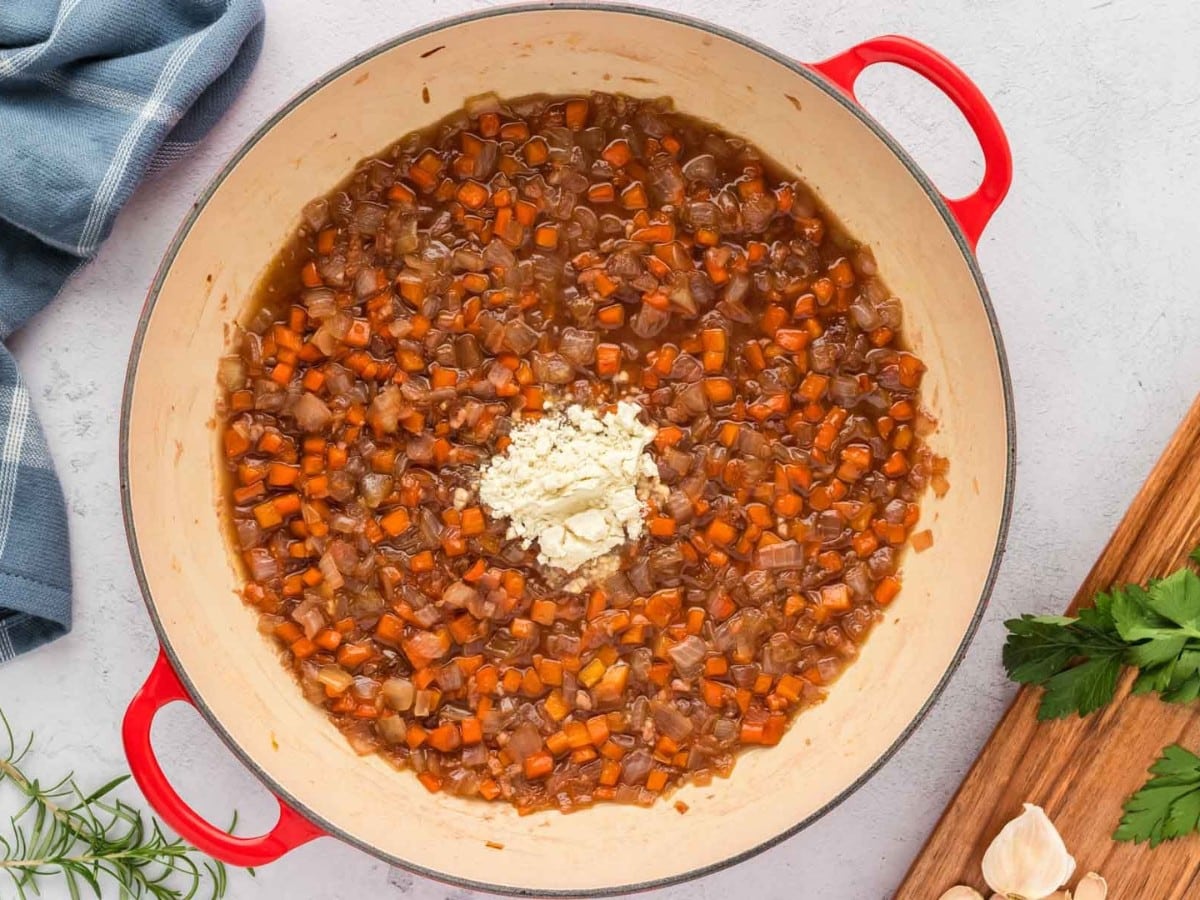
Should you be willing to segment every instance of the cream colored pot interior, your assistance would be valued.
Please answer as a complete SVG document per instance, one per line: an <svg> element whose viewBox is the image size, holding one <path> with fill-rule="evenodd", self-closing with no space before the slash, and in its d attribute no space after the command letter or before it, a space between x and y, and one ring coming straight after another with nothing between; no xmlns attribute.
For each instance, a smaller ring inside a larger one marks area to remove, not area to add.
<svg viewBox="0 0 1200 900"><path fill-rule="evenodd" d="M976 613L1002 526L1008 459L1004 394L997 352L977 285L961 250L933 202L896 154L840 102L791 69L744 45L690 25L617 11L547 10L514 12L451 25L364 60L304 99L248 150L200 211L161 283L137 364L127 421L128 493L138 552L163 636L195 694L234 743L289 797L344 836L391 859L455 880L551 892L603 890L681 876L750 851L822 809L867 772L910 727L953 662ZM872 244L886 281L904 299L908 334L928 366L926 401L942 422L934 447L952 460L950 493L925 504L924 521L934 529L934 548L906 559L904 592L825 703L801 717L780 746L744 755L731 779L678 792L690 811L681 816L668 801L649 810L605 805L568 816L547 812L519 818L509 807L430 794L412 777L374 758L358 758L283 670L236 593L239 584L217 516L216 366L228 325L241 312L261 271L297 223L302 204L338 184L358 160L461 106L465 98L490 90L505 96L602 90L675 98L678 108L745 136L807 180L858 237Z"/></svg>

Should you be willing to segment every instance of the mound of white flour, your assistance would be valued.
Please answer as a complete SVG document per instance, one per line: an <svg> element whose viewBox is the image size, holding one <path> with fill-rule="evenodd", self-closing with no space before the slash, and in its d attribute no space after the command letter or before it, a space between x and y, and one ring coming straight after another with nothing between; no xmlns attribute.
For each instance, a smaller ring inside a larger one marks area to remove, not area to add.
<svg viewBox="0 0 1200 900"><path fill-rule="evenodd" d="M480 496L493 514L510 519L509 537L522 539L527 547L536 539L539 543L539 561L571 572L629 540L636 540L643 531L643 505L638 495L639 480L656 477L657 469L645 448L657 431L637 420L638 405L621 400L615 412L602 417L577 405L511 429L511 443L503 456L494 457L481 473Z"/></svg>

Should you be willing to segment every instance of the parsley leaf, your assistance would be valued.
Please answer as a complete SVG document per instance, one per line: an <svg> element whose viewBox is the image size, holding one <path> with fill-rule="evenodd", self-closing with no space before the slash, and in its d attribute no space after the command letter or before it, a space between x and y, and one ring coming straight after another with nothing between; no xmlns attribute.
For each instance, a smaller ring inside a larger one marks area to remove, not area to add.
<svg viewBox="0 0 1200 900"><path fill-rule="evenodd" d="M1046 689L1038 713L1040 719L1062 718L1073 712L1085 715L1111 702L1126 653L1126 645L1116 634L1074 619L1026 616L1006 623L1010 636L1003 650L1003 661L1010 678L1021 683L1042 685ZM1078 664L1072 663L1083 656L1086 660Z"/></svg>
<svg viewBox="0 0 1200 900"><path fill-rule="evenodd" d="M1122 667L1121 657L1117 656L1092 657L1053 676L1044 684L1045 692L1037 713L1040 720L1063 718L1073 713L1085 716L1106 705L1113 700Z"/></svg>
<svg viewBox="0 0 1200 900"><path fill-rule="evenodd" d="M1150 591L1135 585L1127 585L1112 590L1112 617L1117 631L1125 641L1132 642L1160 637L1174 634L1175 624L1158 613L1151 604ZM1155 586L1152 581L1151 590Z"/></svg>
<svg viewBox="0 0 1200 900"><path fill-rule="evenodd" d="M1124 805L1124 814L1113 837L1118 841L1148 842L1152 848L1164 841L1184 836L1200 829L1200 757L1177 745L1165 747L1162 756L1148 769L1152 776L1143 787L1129 798Z"/></svg>
<svg viewBox="0 0 1200 900"><path fill-rule="evenodd" d="M1152 609L1161 616L1169 620L1190 637L1200 638L1200 577L1191 568L1182 568L1164 579L1152 583L1148 592L1148 602Z"/></svg>
<svg viewBox="0 0 1200 900"><path fill-rule="evenodd" d="M1200 575L1186 566L1163 579L1153 580L1146 586L1124 585L1096 595L1093 607L1081 609L1077 618L1050 616L1026 616L1006 622L1009 635L1003 651L1003 662L1010 678L1018 683L1041 685L1045 690L1038 713L1040 719L1062 718L1073 713L1085 716L1113 700L1122 668L1127 666L1140 670L1133 689L1137 693L1157 692L1166 702L1183 703L1200 699ZM1200 561L1200 547L1192 557Z"/></svg>

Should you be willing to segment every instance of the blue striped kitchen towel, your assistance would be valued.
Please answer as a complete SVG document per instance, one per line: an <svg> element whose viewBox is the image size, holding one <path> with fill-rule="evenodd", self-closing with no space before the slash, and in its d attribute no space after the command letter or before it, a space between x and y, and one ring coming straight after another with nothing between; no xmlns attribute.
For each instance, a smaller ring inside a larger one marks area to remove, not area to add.
<svg viewBox="0 0 1200 900"><path fill-rule="evenodd" d="M116 215L144 175L180 157L202 137L229 106L251 72L262 44L262 0L0 0L0 340L5 339L54 298L71 273L91 257L110 231ZM71 624L70 562L64 501L29 394L11 355L0 345L0 663L69 631Z"/></svg>

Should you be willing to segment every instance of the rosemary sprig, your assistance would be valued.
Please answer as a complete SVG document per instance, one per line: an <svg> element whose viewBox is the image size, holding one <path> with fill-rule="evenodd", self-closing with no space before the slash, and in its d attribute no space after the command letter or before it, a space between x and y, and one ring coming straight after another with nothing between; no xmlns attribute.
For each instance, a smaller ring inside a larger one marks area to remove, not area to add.
<svg viewBox="0 0 1200 900"><path fill-rule="evenodd" d="M46 787L22 767L34 743L31 737L20 745L4 713L0 710L0 788L7 784L21 798L17 810L10 817L10 832L0 831L0 874L7 875L20 900L39 894L42 884L58 877L72 899L77 900L86 887L99 898L105 883L115 884L121 897L160 900L190 900L201 895L216 900L227 895L227 873L223 864L205 857L179 839L168 839L155 817L144 817L140 811L112 795L130 776L120 777L87 794L80 790L71 774Z"/></svg>

